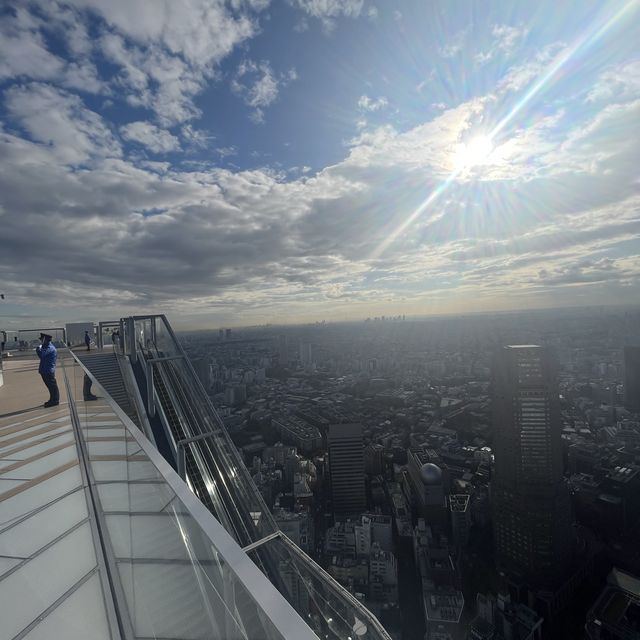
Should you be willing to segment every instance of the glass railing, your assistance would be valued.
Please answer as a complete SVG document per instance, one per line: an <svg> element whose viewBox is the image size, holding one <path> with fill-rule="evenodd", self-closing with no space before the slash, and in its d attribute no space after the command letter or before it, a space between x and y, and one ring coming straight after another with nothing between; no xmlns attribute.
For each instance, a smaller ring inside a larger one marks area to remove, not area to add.
<svg viewBox="0 0 640 640"><path fill-rule="evenodd" d="M52 336L52 343L58 348L66 346L66 332L64 327L46 327L44 328L21 328L14 330L7 330L4 351L13 353L20 352L27 352L31 351L41 343L39 337L41 333L46 333Z"/></svg>
<svg viewBox="0 0 640 640"><path fill-rule="evenodd" d="M162 393L170 397L172 407L176 413L174 419L185 438L204 437L185 446L190 457L187 461L187 476L189 480L189 459L193 462L205 479L205 486L218 518L241 545L251 549L250 555L271 581L321 637L336 640L354 639L389 640L389 636L373 614L282 533L265 503L192 366L164 316L131 317L125 324L124 342L127 355L144 363L145 369L153 368L153 377L161 379Z"/></svg>
<svg viewBox="0 0 640 640"><path fill-rule="evenodd" d="M357 640L373 638L388 638L387 633L381 624L352 594L347 591L289 539L281 533L264 542L259 548L248 553L252 556L260 550L268 553L277 566L282 580L285 584L288 600L320 638L339 638L345 640Z"/></svg>
<svg viewBox="0 0 640 640"><path fill-rule="evenodd" d="M135 319L136 343L140 360L144 362L147 375L152 368L154 378L160 383L177 415L178 424L176 428L180 435L173 437L176 450L182 447L197 466L199 474L204 476L204 487L200 487L200 491L207 491L218 516L240 544L244 546L276 531L278 528L221 421L186 356L177 342L165 318L160 316L149 319ZM205 438L180 445L177 439L190 440L201 437ZM193 473L189 481L194 482Z"/></svg>
<svg viewBox="0 0 640 640"><path fill-rule="evenodd" d="M96 528L105 556L116 612L123 637L294 640L317 640L317 636L259 570L248 556L190 490L87 370L72 355L62 359L71 409L77 424L83 463L96 512ZM95 395L97 400L85 399Z"/></svg>

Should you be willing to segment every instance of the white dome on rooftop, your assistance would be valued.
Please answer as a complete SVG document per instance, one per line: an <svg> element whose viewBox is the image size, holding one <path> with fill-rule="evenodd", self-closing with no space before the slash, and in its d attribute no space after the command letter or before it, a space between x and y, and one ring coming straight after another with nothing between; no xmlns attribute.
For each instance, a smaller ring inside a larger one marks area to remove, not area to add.
<svg viewBox="0 0 640 640"><path fill-rule="evenodd" d="M436 464L432 463L425 463L421 468L420 473L422 481L426 485L434 485L442 483L442 470Z"/></svg>

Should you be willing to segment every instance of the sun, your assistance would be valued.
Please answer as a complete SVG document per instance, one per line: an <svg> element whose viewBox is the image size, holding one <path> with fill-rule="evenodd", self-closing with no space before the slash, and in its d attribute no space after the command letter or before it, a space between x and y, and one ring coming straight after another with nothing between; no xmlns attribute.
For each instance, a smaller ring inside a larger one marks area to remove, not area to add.
<svg viewBox="0 0 640 640"><path fill-rule="evenodd" d="M485 135L479 135L474 137L466 143L461 143L456 150L456 168L459 170L466 169L486 163L490 155L493 150L494 146L490 137Z"/></svg>

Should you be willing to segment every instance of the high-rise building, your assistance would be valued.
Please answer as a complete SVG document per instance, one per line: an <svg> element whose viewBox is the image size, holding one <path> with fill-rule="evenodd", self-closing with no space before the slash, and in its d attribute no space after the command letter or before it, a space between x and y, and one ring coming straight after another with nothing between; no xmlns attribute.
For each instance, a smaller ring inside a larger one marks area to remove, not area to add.
<svg viewBox="0 0 640 640"><path fill-rule="evenodd" d="M210 365L208 359L204 357L198 357L191 360L192 365L198 377L206 390L210 388L211 384Z"/></svg>
<svg viewBox="0 0 640 640"><path fill-rule="evenodd" d="M498 354L493 368L492 395L495 465L492 488L493 522L498 566L514 579L523 580L532 586L553 586L564 574L571 557L571 523L569 494L563 475L559 397L555 375L550 359L544 348L534 345L517 345L504 347Z"/></svg>
<svg viewBox="0 0 640 640"><path fill-rule="evenodd" d="M300 341L299 350L300 363L304 366L309 366L313 364L313 347L311 343Z"/></svg>
<svg viewBox="0 0 640 640"><path fill-rule="evenodd" d="M451 518L451 525L454 542L459 551L466 548L469 538L471 523L470 496L465 494L457 494L449 496L449 503Z"/></svg>
<svg viewBox="0 0 640 640"><path fill-rule="evenodd" d="M384 446L377 444L370 444L365 447L364 456L365 472L370 475L377 475L382 474L383 470L384 454Z"/></svg>
<svg viewBox="0 0 640 640"><path fill-rule="evenodd" d="M627 346L624 350L624 400L626 408L632 411L640 411L640 346Z"/></svg>
<svg viewBox="0 0 640 640"><path fill-rule="evenodd" d="M435 450L416 447L408 450L408 463L407 467L414 501L419 517L423 518L430 526L446 527L447 520L448 470Z"/></svg>
<svg viewBox="0 0 640 640"><path fill-rule="evenodd" d="M362 427L359 423L351 424L334 424L329 426L328 444L329 462L334 513L343 515L350 514L358 514L364 512L366 508L365 481L364 476L364 449Z"/></svg>

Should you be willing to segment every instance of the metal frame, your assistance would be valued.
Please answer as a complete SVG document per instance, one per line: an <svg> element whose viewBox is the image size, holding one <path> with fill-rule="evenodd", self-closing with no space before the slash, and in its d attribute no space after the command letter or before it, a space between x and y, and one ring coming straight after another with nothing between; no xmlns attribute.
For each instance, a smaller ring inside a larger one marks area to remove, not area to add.
<svg viewBox="0 0 640 640"><path fill-rule="evenodd" d="M35 332L56 331L62 331L62 335L63 341L66 345L67 340L66 339L66 328L62 327L49 327L42 329L31 329L21 328L13 330L19 334L21 332Z"/></svg>
<svg viewBox="0 0 640 640"><path fill-rule="evenodd" d="M67 364L63 359L62 366L68 401L69 416L71 421L82 480L85 497L90 518L90 523L94 544L108 623L113 636L117 636L125 640L135 637L129 619L124 619L120 613L121 603L126 603L121 585L115 581L113 575L117 575L117 569L108 554L108 549L101 531L101 527L107 527L97 509L95 492L91 490L92 480L87 462L88 453L82 439L80 423L70 381L67 372ZM74 359L79 362L75 355L69 350ZM110 593L111 599L105 597Z"/></svg>
<svg viewBox="0 0 640 640"><path fill-rule="evenodd" d="M122 375L125 390L132 397L135 410L141 423L143 431L149 440L155 445L155 438L153 434L141 395L130 362L117 349L114 349L116 358Z"/></svg>
<svg viewBox="0 0 640 640"><path fill-rule="evenodd" d="M145 321L150 323L151 334L155 339L156 331L156 322L159 318L180 355L164 358L167 359L183 359L192 379L189 383L196 387L192 390L197 393L220 430L219 436L224 440L230 454L237 463L237 468L265 519L278 535L272 536L270 534L247 546L255 551L272 539L279 538L309 571L318 574L334 596L349 603L354 611L354 615L359 614L370 630L375 632L379 638L391 639L389 635L375 615L299 548L281 531L253 481L214 406L192 364L183 349L164 314L151 314L149 315L137 315L124 319L130 328L129 346L134 350L130 355L133 362L138 358L135 334L136 321ZM201 439L211 452L210 443L206 442L209 438L209 431ZM205 509L204 505L198 503Z"/></svg>
<svg viewBox="0 0 640 640"><path fill-rule="evenodd" d="M98 323L97 336L97 340L96 341L98 348L102 349L104 347L103 340L103 334L102 332L104 327L120 327L120 321L101 321Z"/></svg>
<svg viewBox="0 0 640 640"><path fill-rule="evenodd" d="M208 432L194 437L183 439L176 443L177 455L177 471L182 480L186 480L186 450L185 446L191 443L200 441L211 437L216 434L213 432Z"/></svg>
<svg viewBox="0 0 640 640"><path fill-rule="evenodd" d="M317 636L284 597L259 569L225 529L193 493L155 448L104 389L92 374L75 355L71 352L74 359L89 377L103 395L104 399L135 440L141 449L162 476L169 487L188 510L192 519L209 538L218 555L229 565L238 581L252 598L258 607L274 627L286 640L319 640Z"/></svg>
<svg viewBox="0 0 640 640"><path fill-rule="evenodd" d="M156 404L155 406L154 385L154 378L153 365L157 362L161 362L181 359L185 359L185 355L177 355L175 356L170 356L153 358L148 358L146 361L147 397L147 410L151 418L155 417Z"/></svg>

